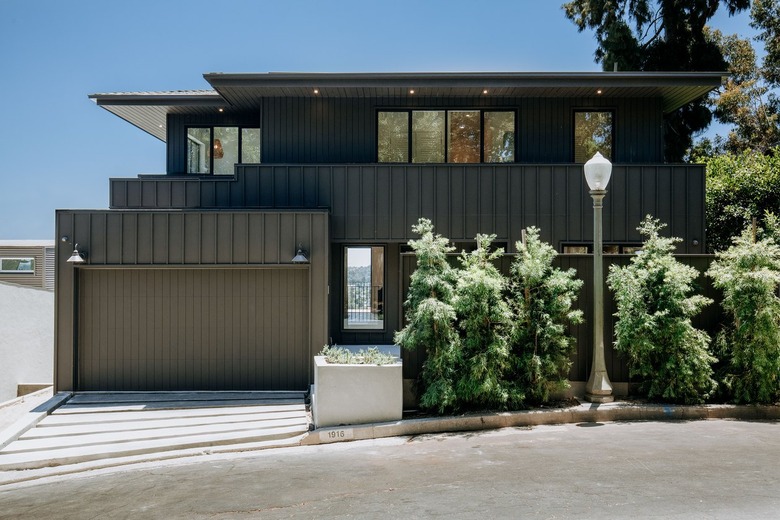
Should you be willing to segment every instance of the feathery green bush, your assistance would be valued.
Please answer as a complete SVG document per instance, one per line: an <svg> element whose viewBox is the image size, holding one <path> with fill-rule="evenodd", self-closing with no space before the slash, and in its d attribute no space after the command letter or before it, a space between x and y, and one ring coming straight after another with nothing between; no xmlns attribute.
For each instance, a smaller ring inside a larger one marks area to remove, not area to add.
<svg viewBox="0 0 780 520"><path fill-rule="evenodd" d="M616 339L615 348L627 356L630 377L640 377L643 389L649 398L688 404L702 402L712 394L716 387L711 366L716 360L709 351L710 338L706 333L693 327L690 319L713 301L701 295L693 295L693 283L699 274L696 269L679 263L673 256L674 244L681 239L662 237L659 233L665 225L648 215L638 229L645 239L641 253L633 257L626 267L610 266L608 284L614 293L617 304L615 331Z"/></svg>
<svg viewBox="0 0 780 520"><path fill-rule="evenodd" d="M723 380L733 400L739 403L772 403L780 399L780 299L777 294L780 283L780 247L770 232L777 229L777 219L769 213L766 220L769 225L769 233L759 230L758 236L754 236L750 225L733 241L733 245L725 251L718 253L707 274L714 279L714 285L723 291L722 306L731 319L717 335L716 346L725 364Z"/></svg>

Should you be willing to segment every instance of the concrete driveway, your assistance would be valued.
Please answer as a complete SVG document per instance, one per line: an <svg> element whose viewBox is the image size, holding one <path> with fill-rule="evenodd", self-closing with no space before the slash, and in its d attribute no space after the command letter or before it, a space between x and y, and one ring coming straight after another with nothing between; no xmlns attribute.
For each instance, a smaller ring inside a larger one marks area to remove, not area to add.
<svg viewBox="0 0 780 520"><path fill-rule="evenodd" d="M94 461L93 466L97 467L141 460L146 456L161 459L214 451L235 450L297 445L310 427L303 392L121 392L117 393L77 393L57 409L0 451L0 471L10 472L76 464Z"/></svg>

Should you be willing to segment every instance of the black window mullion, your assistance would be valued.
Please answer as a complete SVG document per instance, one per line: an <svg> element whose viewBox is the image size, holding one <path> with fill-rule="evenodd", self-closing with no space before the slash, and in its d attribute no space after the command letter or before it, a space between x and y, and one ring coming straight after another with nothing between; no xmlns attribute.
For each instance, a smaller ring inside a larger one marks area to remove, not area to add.
<svg viewBox="0 0 780 520"><path fill-rule="evenodd" d="M213 176L214 172L214 126L209 127L210 132L209 147L209 158L210 164L208 173Z"/></svg>
<svg viewBox="0 0 780 520"><path fill-rule="evenodd" d="M484 127L484 120L485 110L480 110L480 164L485 164L484 151L484 134L485 136Z"/></svg>
<svg viewBox="0 0 780 520"><path fill-rule="evenodd" d="M449 122L450 114L450 110L445 109L445 124L444 135L445 139L444 146L445 150L444 151L444 159L445 163L450 163L449 150L449 132L450 120Z"/></svg>
<svg viewBox="0 0 780 520"><path fill-rule="evenodd" d="M412 152L413 148L412 143L412 139L413 135L412 130L412 110L407 110L407 121L408 137L407 142L408 150L407 163L412 163Z"/></svg>

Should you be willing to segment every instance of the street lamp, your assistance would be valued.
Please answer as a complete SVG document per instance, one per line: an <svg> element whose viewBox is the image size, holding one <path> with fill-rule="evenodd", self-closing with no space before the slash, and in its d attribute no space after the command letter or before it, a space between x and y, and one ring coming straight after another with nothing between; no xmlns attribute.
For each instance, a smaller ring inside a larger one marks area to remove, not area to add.
<svg viewBox="0 0 780 520"><path fill-rule="evenodd" d="M593 294L593 359L589 378L585 387L585 400L596 403L613 402L612 386L607 373L605 362L603 324L604 320L603 283L602 209L603 200L607 192L606 188L611 176L612 164L598 152L593 156L584 166L584 174L590 190L590 194L593 199L594 219L594 231L593 256L594 272L593 281L594 285Z"/></svg>

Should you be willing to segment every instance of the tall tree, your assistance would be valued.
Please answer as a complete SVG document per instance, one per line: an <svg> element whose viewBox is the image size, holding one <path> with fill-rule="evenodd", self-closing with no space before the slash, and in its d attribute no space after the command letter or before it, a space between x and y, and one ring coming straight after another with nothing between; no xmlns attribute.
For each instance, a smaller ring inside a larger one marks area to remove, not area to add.
<svg viewBox="0 0 780 520"><path fill-rule="evenodd" d="M715 116L719 122L734 125L727 137L716 136L713 149L708 153L729 152L735 154L750 151L762 154L772 153L772 149L780 144L780 100L777 93L780 88L780 17L780 0L755 0L751 10L751 26L760 31L755 40L763 41L766 53L762 63L758 63L756 52L749 39L733 35L724 35L718 30L710 30L706 36L720 48L728 64L728 69L731 75L712 101ZM705 151L709 143L703 141L697 144L699 152Z"/></svg>
<svg viewBox="0 0 780 520"><path fill-rule="evenodd" d="M566 15L581 30L594 29L598 45L594 58L607 70L615 68L625 71L701 71L726 70L726 63L719 47L705 36L705 24L713 17L722 3L731 15L750 6L750 0L573 0L563 5ZM672 162L681 161L692 143L692 134L709 126L711 114L704 100L698 100L684 106L665 118L665 160Z"/></svg>

